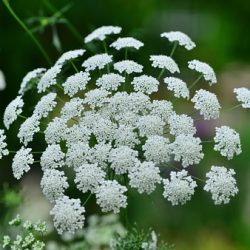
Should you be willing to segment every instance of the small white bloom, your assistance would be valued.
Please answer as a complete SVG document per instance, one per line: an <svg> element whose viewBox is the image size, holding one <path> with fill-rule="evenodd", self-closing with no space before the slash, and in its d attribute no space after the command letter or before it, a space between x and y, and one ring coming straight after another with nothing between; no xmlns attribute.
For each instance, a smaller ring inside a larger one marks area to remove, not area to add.
<svg viewBox="0 0 250 250"><path fill-rule="evenodd" d="M83 112L84 108L84 104L83 99L79 98L80 97L77 97L70 99L70 101L65 103L62 109L60 114L62 119L68 120L75 117L80 117Z"/></svg>
<svg viewBox="0 0 250 250"><path fill-rule="evenodd" d="M169 162L170 158L171 150L168 137L167 139L161 136L156 135L154 136L149 136L142 148L144 152L144 155L147 161L152 161L155 163L164 163Z"/></svg>
<svg viewBox="0 0 250 250"><path fill-rule="evenodd" d="M163 55L151 55L150 57L150 61L152 61L152 66L155 68L159 68L168 70L172 74L177 72L178 74L180 71L178 65L176 63L171 57Z"/></svg>
<svg viewBox="0 0 250 250"><path fill-rule="evenodd" d="M156 188L156 184L160 184L162 180L161 176L160 175L160 170L158 167L157 168L153 162L146 162L146 161L142 163L138 163L135 167L130 170L128 175L129 179L129 185L132 187L137 189L139 193L144 193L148 194L152 193L155 189Z"/></svg>
<svg viewBox="0 0 250 250"><path fill-rule="evenodd" d="M107 35L114 34L119 34L121 32L122 28L117 26L103 26L98 28L92 32L87 36L86 36L84 40L86 44L94 40L101 40L101 41L105 40Z"/></svg>
<svg viewBox="0 0 250 250"><path fill-rule="evenodd" d="M108 95L111 94L107 91L103 89L95 89L88 91L85 95L85 97L84 102L86 103L93 109L97 107L102 107L104 103L108 102Z"/></svg>
<svg viewBox="0 0 250 250"><path fill-rule="evenodd" d="M157 248L157 236L153 230L151 233L151 239L152 237L151 241L147 242L143 242L141 246L142 249L147 250L156 250Z"/></svg>
<svg viewBox="0 0 250 250"><path fill-rule="evenodd" d="M215 151L219 151L221 155L227 157L228 159L229 160L233 158L235 153L235 155L239 155L242 152L241 147L240 137L238 133L233 129L227 126L222 126L220 127L216 127L216 134L214 138L215 143L214 149Z"/></svg>
<svg viewBox="0 0 250 250"><path fill-rule="evenodd" d="M104 74L99 78L97 79L96 84L99 87L108 91L116 91L121 84L125 82L125 77L122 76L118 74L112 73L108 73L110 74Z"/></svg>
<svg viewBox="0 0 250 250"><path fill-rule="evenodd" d="M180 79L175 77L166 77L164 80L164 81L167 85L167 87L169 90L174 92L174 96L178 98L183 97L181 98L189 99L189 90L186 83Z"/></svg>
<svg viewBox="0 0 250 250"><path fill-rule="evenodd" d="M50 214L54 216L53 220L54 222L55 227L58 233L61 234L64 232L68 232L72 234L74 234L76 230L81 229L82 229L84 225L85 217L84 215L85 211L84 207L82 206L81 205L80 199L71 199L66 196L64 196L56 200L56 204L50 212Z"/></svg>
<svg viewBox="0 0 250 250"><path fill-rule="evenodd" d="M64 195L65 190L69 187L67 180L63 171L59 171L55 169L46 169L43 174L43 176L41 180L41 186L43 193L48 200L52 203L53 203L59 198L63 197Z"/></svg>
<svg viewBox="0 0 250 250"><path fill-rule="evenodd" d="M184 170L177 172L173 172L173 170L170 174L170 179L165 179L163 180L164 188L163 196L174 205L178 205L179 204L184 205L187 201L191 200L191 196L194 194L194 190L197 186L197 183L190 177L192 176L188 176L188 172Z"/></svg>
<svg viewBox="0 0 250 250"><path fill-rule="evenodd" d="M189 68L198 72L201 73L205 80L208 81L210 86L216 83L217 83L217 81L215 73L213 69L206 63L202 62L198 60L193 60L188 62L188 66Z"/></svg>
<svg viewBox="0 0 250 250"><path fill-rule="evenodd" d="M68 96L72 97L81 90L85 90L86 88L87 83L89 82L91 78L90 79L89 73L81 71L73 75L68 77L64 83L62 85L64 89L64 93L70 95Z"/></svg>
<svg viewBox="0 0 250 250"><path fill-rule="evenodd" d="M215 94L203 89L197 90L194 96L191 100L191 102L195 103L194 107L196 110L200 110L200 114L203 115L205 120L216 119L219 117L220 113L220 109L221 107L218 100L216 95Z"/></svg>
<svg viewBox="0 0 250 250"><path fill-rule="evenodd" d="M0 91L3 91L6 87L6 82L5 77L3 71L0 70Z"/></svg>
<svg viewBox="0 0 250 250"><path fill-rule="evenodd" d="M132 37L122 37L124 38L119 38L109 46L112 47L116 49L116 50L120 50L124 48L133 48L138 50L141 47L145 45L140 41Z"/></svg>
<svg viewBox="0 0 250 250"><path fill-rule="evenodd" d="M236 93L236 97L239 102L241 103L243 108L250 108L250 90L244 87L240 87L242 88L236 88L234 89L234 93Z"/></svg>
<svg viewBox="0 0 250 250"><path fill-rule="evenodd" d="M140 143L137 133L132 129L134 128L130 126L120 125L119 128L116 129L114 133L115 145L118 146L126 146L133 147L136 145Z"/></svg>
<svg viewBox="0 0 250 250"><path fill-rule="evenodd" d="M62 66L61 64L57 64L59 65L55 65L46 71L42 76L39 82L38 83L37 87L38 89L38 93L41 93L46 91L50 86L58 84L57 83L57 79L56 79L59 73L61 72Z"/></svg>
<svg viewBox="0 0 250 250"><path fill-rule="evenodd" d="M127 102L125 103L128 108L128 110L133 112L137 114L147 114L151 104L150 98L149 96L144 94L145 93L137 92L134 92L130 93L127 99Z"/></svg>
<svg viewBox="0 0 250 250"><path fill-rule="evenodd" d="M98 54L91 57L90 57L83 62L82 66L86 68L86 71L89 71L97 69L102 69L108 64L112 62L112 60L113 56L105 53L103 54Z"/></svg>
<svg viewBox="0 0 250 250"><path fill-rule="evenodd" d="M97 201L96 200L97 203L101 208L103 212L108 212L112 211L115 213L119 213L120 209L121 208L125 208L127 205L127 198L125 194L123 193L127 192L127 188L126 187L121 185L115 180L111 181L112 180L105 180L107 181L103 181L101 185L97 188L95 192Z"/></svg>
<svg viewBox="0 0 250 250"><path fill-rule="evenodd" d="M83 49L78 49L74 50L68 51L64 53L63 53L59 59L57 60L55 64L57 65L61 64L61 65L68 61L72 60L83 55L85 52L85 50Z"/></svg>
<svg viewBox="0 0 250 250"><path fill-rule="evenodd" d="M26 148L22 147L15 155L13 159L12 166L13 174L16 179L20 179L24 173L24 172L28 172L30 169L30 165L34 163L34 161L33 157L31 153L32 149L30 148Z"/></svg>
<svg viewBox="0 0 250 250"><path fill-rule="evenodd" d="M172 144L172 152L174 155L174 160L177 161L182 161L182 166L185 167L190 166L188 165L198 164L204 156L203 152L202 151L202 147L200 138L196 138L191 135L185 135L181 134L176 137L174 142Z"/></svg>
<svg viewBox="0 0 250 250"><path fill-rule="evenodd" d="M81 192L86 193L87 191L94 192L101 182L103 182L106 174L105 173L99 166L98 168L98 164L83 164L76 169L76 175L74 180L77 186L77 187Z"/></svg>
<svg viewBox="0 0 250 250"><path fill-rule="evenodd" d="M17 96L14 100L10 102L8 106L6 108L4 114L4 121L3 121L6 128L9 129L9 127L17 118L22 112L22 110L24 103L21 96Z"/></svg>
<svg viewBox="0 0 250 250"><path fill-rule="evenodd" d="M124 61L120 61L113 64L115 65L113 65L115 70L119 71L119 73L123 73L124 72L128 74L135 73L141 73L143 70L143 66L131 60L122 60Z"/></svg>
<svg viewBox="0 0 250 250"><path fill-rule="evenodd" d="M2 159L2 157L8 155L9 153L8 149L7 148L7 143L5 142L6 138L6 135L4 134L4 130L0 129L0 159Z"/></svg>
<svg viewBox="0 0 250 250"><path fill-rule="evenodd" d="M191 50L195 47L196 47L195 43L191 40L189 36L188 36L182 32L178 31L173 31L169 32L165 32L161 34L161 37L165 37L166 38L171 42L178 42L180 46L184 46L187 50Z"/></svg>
<svg viewBox="0 0 250 250"><path fill-rule="evenodd" d="M166 122L173 113L174 115L173 107L172 103L170 101L162 100L153 100L153 101L150 108L151 109L150 114L152 115L161 117L162 120Z"/></svg>
<svg viewBox="0 0 250 250"><path fill-rule="evenodd" d="M235 173L236 172L232 169L226 169L225 167L213 166L212 166L210 171L206 174L207 179L206 181L206 185L204 186L204 190L208 192L211 192L215 205L226 204L230 202L230 198L235 196L238 192L238 189L236 185L236 181L234 177Z"/></svg>
<svg viewBox="0 0 250 250"><path fill-rule="evenodd" d="M131 83L134 87L135 91L137 91L142 92L147 94L151 94L158 91L159 81L155 78L151 76L145 75L141 75L143 76L135 77Z"/></svg>

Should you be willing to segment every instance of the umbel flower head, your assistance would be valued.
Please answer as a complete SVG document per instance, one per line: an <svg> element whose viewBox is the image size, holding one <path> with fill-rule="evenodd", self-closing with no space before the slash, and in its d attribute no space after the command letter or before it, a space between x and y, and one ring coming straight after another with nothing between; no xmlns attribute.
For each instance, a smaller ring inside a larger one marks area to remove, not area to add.
<svg viewBox="0 0 250 250"><path fill-rule="evenodd" d="M39 68L28 73L22 81L18 95L7 107L4 114L4 125L8 130L19 116L22 122L17 135L22 147L17 151L8 148L4 131L0 129L0 158L11 153L15 153L12 165L14 177L19 179L31 169L33 164L40 162L42 172L41 187L45 196L54 206L51 212L55 227L60 234L66 231L72 233L84 227L84 215L88 200L93 196L102 212L111 212L118 213L128 205L128 190L133 189L140 193L150 194L161 185L164 189L163 196L173 205L184 204L192 198L197 184L188 172L191 167L198 164L203 167L202 160L204 156L202 139L197 136L198 132L192 115L175 111L175 101L189 102L189 97L196 111L197 109L205 120L218 118L221 107L215 94L203 89L193 90L191 85L182 80L182 70L174 60L173 53L165 54L165 47L161 55L152 55L148 57L151 67L150 71L139 62L133 61L133 53L143 52L143 43L133 37L122 37L107 45L107 36L116 36L121 32L121 28L116 26L103 26L92 32L84 39L85 43L95 42L104 43L104 50L90 56L87 50L77 49L66 52L56 61L55 65L48 69ZM212 193L212 198L216 204L226 203L238 192L233 170L213 167L207 175L208 179L204 189ZM236 131L226 126L216 128L214 149L229 159L241 152L240 138ZM191 60L188 67L197 72L198 81L202 78L211 85L216 82L216 76L212 68L207 64L197 60ZM160 35L173 43L174 48L182 46L189 51L196 46L188 36L180 32L169 32ZM34 108L25 109L25 95L32 88L36 89L40 97ZM236 89L237 98L245 108L249 106L249 94L246 90ZM39 138L39 146L42 135L47 145L43 151L38 152L32 148L32 142ZM79 197L69 198L67 191L73 184L79 191ZM131 49L130 54L125 53L125 58L115 61L119 52L122 56L127 49ZM162 99L154 99L160 89ZM171 91L172 95L168 95L166 91Z"/></svg>

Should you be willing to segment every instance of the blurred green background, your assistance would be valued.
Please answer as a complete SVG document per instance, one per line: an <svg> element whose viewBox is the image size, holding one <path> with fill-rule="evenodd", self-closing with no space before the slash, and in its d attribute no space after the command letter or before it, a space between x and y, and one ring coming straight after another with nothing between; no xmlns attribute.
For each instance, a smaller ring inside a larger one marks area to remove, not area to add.
<svg viewBox="0 0 250 250"><path fill-rule="evenodd" d="M216 70L219 82L211 91L218 92L222 105L229 107L236 104L232 92L233 88L239 86L250 87L250 39L249 32L250 10L250 1L246 0L230 1L220 1L180 0L176 1L160 0L59 0L11 0L11 5L18 15L34 33L54 62L61 52L83 47L83 37L95 28L104 25L118 25L123 27L123 35L133 35L145 42L145 47L137 57L148 64L146 55L164 53L170 50L169 44L158 36L163 31L179 30L185 32L196 42L197 48L190 52L180 49L176 50L175 58L181 65L185 65L188 60L193 58L202 60L210 64ZM140 227L151 227L160 233L162 239L175 244L177 249L184 250L236 250L250 249L250 128L250 114L245 110L235 110L230 113L223 114L218 124L228 124L241 133L243 154L228 163L210 148L206 149L207 156L197 168L192 171L198 176L204 176L206 170L213 164L231 166L235 168L240 191L239 195L227 206L214 206L209 195L199 190L195 195L192 201L185 206L173 207L161 197L160 190L150 196L141 196L132 192L129 201L129 214L131 222L136 221ZM33 42L12 17L1 2L0 7L0 69L4 72L7 83L6 89L0 92L0 108L1 118L6 105L17 95L21 80L26 73L35 68L49 66ZM28 200L24 209L30 216L39 208L39 214L47 214L47 207L38 187L40 178L39 171L32 170L21 183L15 181L11 173L11 159L7 157L6 161L1 161L0 182L0 221L4 221L7 213L13 204L4 205L3 200L9 199L15 203L15 198L3 196L4 184L21 191L24 198ZM213 128L217 123L205 123L199 122L204 137L209 138L213 136ZM14 133L8 133L12 147L17 149L18 143ZM100 211L93 207L92 211L90 206L89 213ZM30 103L34 103L35 97L31 96ZM70 24L66 22L64 17L70 20ZM35 208L31 210L31 203Z"/></svg>

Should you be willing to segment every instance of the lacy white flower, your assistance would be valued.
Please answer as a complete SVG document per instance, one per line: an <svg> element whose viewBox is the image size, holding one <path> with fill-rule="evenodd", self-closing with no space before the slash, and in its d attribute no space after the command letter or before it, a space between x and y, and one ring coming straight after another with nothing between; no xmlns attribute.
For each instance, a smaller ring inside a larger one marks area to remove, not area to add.
<svg viewBox="0 0 250 250"><path fill-rule="evenodd" d="M41 166L44 171L47 169L53 169L62 167L64 164L64 159L65 155L61 150L61 148L59 144L51 144L53 145L48 145L48 146L45 150L41 156L40 161Z"/></svg>
<svg viewBox="0 0 250 250"><path fill-rule="evenodd" d="M137 189L139 193L145 193L149 194L153 192L156 188L156 184L160 184L162 180L161 176L160 175L160 169L152 162L146 162L146 161L142 163L138 163L135 167L130 170L128 175L129 179L129 182L130 186Z"/></svg>
<svg viewBox="0 0 250 250"><path fill-rule="evenodd" d="M56 93L50 93L42 97L35 107L34 112L33 110L33 115L35 115L39 117L40 118L44 117L44 118L48 116L49 112L51 112L55 107L57 103L55 100L57 95Z"/></svg>
<svg viewBox="0 0 250 250"><path fill-rule="evenodd" d="M12 166L13 174L16 179L20 179L24 173L29 171L30 169L30 165L31 165L35 162L31 153L32 149L30 148L26 148L22 147L19 151L17 151L13 159Z"/></svg>
<svg viewBox="0 0 250 250"><path fill-rule="evenodd" d="M40 79L40 78L46 70L45 68L38 68L34 70L27 73L23 79L21 83L20 88L18 94L23 95L29 90L32 88L32 84L33 80L39 81Z"/></svg>
<svg viewBox="0 0 250 250"><path fill-rule="evenodd" d="M172 73L172 74L177 72L178 73L180 72L179 68L175 61L170 57L163 55L151 55L150 57L150 61L152 61L152 66L156 68L166 69L167 70Z"/></svg>
<svg viewBox="0 0 250 250"><path fill-rule="evenodd" d="M70 61L78 57L82 56L85 52L85 50L81 49L77 49L75 50L68 51L64 53L63 53L61 57L57 60L55 64L57 65L59 64L63 64L68 61Z"/></svg>
<svg viewBox="0 0 250 250"><path fill-rule="evenodd" d="M118 62L114 63L114 65L113 65L115 70L119 71L119 73L123 73L124 72L128 74L137 73L141 73L143 70L143 66L139 64L132 60L125 60Z"/></svg>
<svg viewBox="0 0 250 250"><path fill-rule="evenodd" d="M216 119L219 117L220 113L220 109L221 107L218 100L216 95L206 90L202 89L196 91L194 97L190 100L195 104L194 107L196 110L200 110L200 114L203 115L205 120Z"/></svg>
<svg viewBox="0 0 250 250"><path fill-rule="evenodd" d="M187 134L193 135L196 133L196 129L194 126L194 122L192 118L184 114L180 115L174 114L170 116L168 121L169 125L170 133L171 134L176 136L182 134L189 135Z"/></svg>
<svg viewBox="0 0 250 250"><path fill-rule="evenodd" d="M192 40L191 40L189 36L188 36L182 32L178 31L173 31L169 32L165 32L161 34L161 37L165 37L166 38L171 42L178 42L180 46L184 46L187 50L190 50L197 46L195 44Z"/></svg>
<svg viewBox="0 0 250 250"><path fill-rule="evenodd" d="M172 152L174 155L174 160L176 161L180 161L182 162L182 166L185 167L190 166L188 165L198 164L204 156L203 152L202 151L202 147L200 138L193 137L193 135L185 135L181 134L176 137L174 142L172 144Z"/></svg>
<svg viewBox="0 0 250 250"><path fill-rule="evenodd" d="M156 250L157 248L157 236L155 232L153 230L151 233L151 241L147 242L143 242L141 246L142 249L147 250Z"/></svg>
<svg viewBox="0 0 250 250"><path fill-rule="evenodd" d="M105 180L107 181L103 181L101 185L97 188L95 192L97 201L97 203L101 208L103 212L108 212L112 211L115 213L119 213L119 212L121 208L125 208L127 205L127 198L125 194L123 193L127 192L127 188L126 187L121 185L115 180L111 181L112 180Z"/></svg>
<svg viewBox="0 0 250 250"><path fill-rule="evenodd" d="M121 84L125 82L125 77L122 76L118 74L112 73L108 73L110 74L104 74L99 78L97 79L96 84L97 86L109 91L110 90L116 91Z"/></svg>
<svg viewBox="0 0 250 250"><path fill-rule="evenodd" d="M103 26L98 28L92 32L87 36L86 36L84 40L86 44L94 40L101 40L101 41L105 40L107 35L114 34L119 34L121 32L122 28L117 26Z"/></svg>
<svg viewBox="0 0 250 250"><path fill-rule="evenodd" d="M83 112L84 108L83 99L76 97L74 98L73 98L68 102L66 102L62 109L60 115L61 113L61 118L65 120L68 120L74 117L80 117Z"/></svg>
<svg viewBox="0 0 250 250"><path fill-rule="evenodd" d="M151 104L149 96L146 95L140 92L133 92L129 94L126 105L127 105L128 109L133 112L139 114L147 114Z"/></svg>
<svg viewBox="0 0 250 250"><path fill-rule="evenodd" d="M153 100L153 101L150 106L151 106L150 109L151 109L150 114L152 115L161 117L162 120L166 122L169 118L174 112L173 110L173 106L171 102L170 101L162 100Z"/></svg>
<svg viewBox="0 0 250 250"><path fill-rule="evenodd" d="M236 93L236 97L239 102L241 103L243 108L250 108L250 90L244 87L240 87L242 88L236 88L234 89L234 93Z"/></svg>
<svg viewBox="0 0 250 250"><path fill-rule="evenodd" d="M104 103L106 103L108 100L108 98L107 98L110 93L107 91L103 89L93 89L95 90L91 90L85 94L85 101L83 102L87 103L93 110L96 107L102 107Z"/></svg>
<svg viewBox="0 0 250 250"><path fill-rule="evenodd" d="M58 65L55 65L46 71L42 76L37 86L38 92L39 93L45 92L50 86L58 84L57 83L57 75L61 72L62 66L61 64L56 64Z"/></svg>
<svg viewBox="0 0 250 250"><path fill-rule="evenodd" d="M73 75L68 77L64 83L62 85L64 89L64 93L67 94L71 97L72 97L76 94L81 90L85 90L87 84L90 80L91 79L89 73L80 71L80 72L77 73Z"/></svg>
<svg viewBox="0 0 250 250"><path fill-rule="evenodd" d="M215 74L213 69L206 63L202 62L198 60L193 60L188 62L188 66L189 68L198 72L203 76L206 81L208 81L210 86L216 83L217 83L216 75Z"/></svg>
<svg viewBox="0 0 250 250"><path fill-rule="evenodd" d="M213 201L214 200L215 205L226 204L230 202L230 198L234 196L238 193L238 189L236 185L236 181L234 177L235 173L236 172L232 169L226 169L225 167L213 166L212 165L210 172L207 173L206 176L207 177L206 184L204 187L204 191L211 192Z"/></svg>
<svg viewBox="0 0 250 250"><path fill-rule="evenodd" d="M178 78L174 77L166 77L164 80L164 81L167 85L167 87L169 90L174 92L174 96L178 98L183 97L181 98L189 99L189 90L185 82Z"/></svg>
<svg viewBox="0 0 250 250"><path fill-rule="evenodd" d="M132 37L121 37L123 38L119 38L109 46L115 48L116 50L120 50L124 48L134 48L138 50L141 47L145 45L140 41Z"/></svg>
<svg viewBox="0 0 250 250"><path fill-rule="evenodd" d="M155 78L151 76L145 75L141 75L143 76L135 77L131 83L134 87L135 91L137 91L142 92L147 94L151 94L158 91L159 81Z"/></svg>
<svg viewBox="0 0 250 250"><path fill-rule="evenodd" d="M2 159L2 157L8 155L9 153L8 149L7 148L7 143L5 142L6 138L6 135L4 134L4 130L0 129L0 159Z"/></svg>
<svg viewBox="0 0 250 250"><path fill-rule="evenodd" d="M105 53L103 54L98 54L88 58L88 59L83 62L82 66L86 68L86 71L89 71L97 69L102 69L108 64L112 62L112 60L113 56Z"/></svg>
<svg viewBox="0 0 250 250"><path fill-rule="evenodd" d="M105 173L99 166L98 168L98 164L83 164L76 169L76 175L74 180L78 189L84 193L85 193L88 191L94 192L99 185L99 184L103 182L106 174Z"/></svg>
<svg viewBox="0 0 250 250"><path fill-rule="evenodd" d="M22 112L22 110L24 103L21 96L17 96L14 100L10 102L8 106L6 108L4 114L3 121L6 128L9 129L9 127L17 118Z"/></svg>
<svg viewBox="0 0 250 250"><path fill-rule="evenodd" d="M163 196L174 205L178 205L179 204L184 205L187 201L191 200L191 196L194 194L194 190L197 185L195 181L190 177L192 176L188 176L188 172L184 170L177 172L173 172L173 170L170 174L170 179L165 179L163 180L164 188Z"/></svg>
<svg viewBox="0 0 250 250"><path fill-rule="evenodd" d="M109 162L111 163L110 168L114 169L116 174L124 174L128 172L138 161L138 152L132 149L127 146L120 146L120 147L112 149L110 152Z"/></svg>
<svg viewBox="0 0 250 250"><path fill-rule="evenodd" d="M144 155L147 161L152 161L155 163L165 163L170 161L171 147L170 149L169 139L161 136L155 135L156 136L151 136L148 138L143 146Z"/></svg>
<svg viewBox="0 0 250 250"><path fill-rule="evenodd" d="M238 133L233 129L227 126L222 126L220 127L216 127L216 134L214 138L215 144L214 149L215 151L219 151L221 155L227 157L229 160L233 158L235 156L233 155L238 155L242 152L241 147L240 137Z"/></svg>
<svg viewBox="0 0 250 250"><path fill-rule="evenodd" d="M0 70L0 91L3 91L6 87L6 82L5 77L3 71Z"/></svg>
<svg viewBox="0 0 250 250"><path fill-rule="evenodd" d="M115 145L118 146L124 146L133 147L138 144L140 143L137 133L134 131L133 127L130 126L120 125L120 127L116 129L114 133Z"/></svg>
<svg viewBox="0 0 250 250"><path fill-rule="evenodd" d="M20 127L19 131L17 135L17 136L20 140L20 142L27 146L27 144L33 140L34 134L40 131L40 126L39 128L40 123L39 118L37 115L32 115L32 116L28 118L24 121Z"/></svg>
<svg viewBox="0 0 250 250"><path fill-rule="evenodd" d="M49 213L55 217L53 219L55 227L57 230L60 235L64 232L68 232L72 234L77 230L83 228L85 219L84 212L85 214L85 209L81 204L80 199L71 199L66 196L64 196L56 200L56 203L51 212Z"/></svg>
<svg viewBox="0 0 250 250"><path fill-rule="evenodd" d="M63 197L64 195L65 190L69 187L67 180L63 171L59 171L55 169L46 169L43 174L43 176L41 180L41 186L43 193L48 200L52 203L56 201L59 198Z"/></svg>

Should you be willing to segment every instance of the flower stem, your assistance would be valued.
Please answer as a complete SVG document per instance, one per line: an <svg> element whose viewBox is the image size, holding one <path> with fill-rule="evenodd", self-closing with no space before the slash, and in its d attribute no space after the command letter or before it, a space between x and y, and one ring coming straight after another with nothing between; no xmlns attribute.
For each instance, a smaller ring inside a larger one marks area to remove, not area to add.
<svg viewBox="0 0 250 250"><path fill-rule="evenodd" d="M225 110L224 112L230 111L242 106L242 104L238 104Z"/></svg>
<svg viewBox="0 0 250 250"><path fill-rule="evenodd" d="M105 53L108 54L107 45L105 41L106 40L103 40L103 44ZM107 66L107 72L110 73L110 68L108 63Z"/></svg>
<svg viewBox="0 0 250 250"><path fill-rule="evenodd" d="M162 76L165 71L165 68L163 68L160 72L157 78L158 81Z"/></svg>
<svg viewBox="0 0 250 250"><path fill-rule="evenodd" d="M197 84L202 77L203 75L202 74L187 88L191 89Z"/></svg>
<svg viewBox="0 0 250 250"><path fill-rule="evenodd" d="M178 43L179 42L174 42L174 45L171 51L170 56L171 57L172 57L177 47Z"/></svg>
<svg viewBox="0 0 250 250"><path fill-rule="evenodd" d="M85 206L87 202L88 202L92 195L92 193L90 193L85 201L84 200L83 206Z"/></svg>

